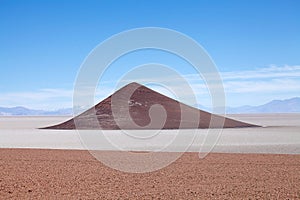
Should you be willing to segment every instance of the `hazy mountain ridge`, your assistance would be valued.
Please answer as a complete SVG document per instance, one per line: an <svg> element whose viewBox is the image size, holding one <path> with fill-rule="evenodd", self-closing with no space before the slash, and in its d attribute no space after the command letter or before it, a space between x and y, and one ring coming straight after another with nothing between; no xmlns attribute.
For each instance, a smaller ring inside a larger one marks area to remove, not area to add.
<svg viewBox="0 0 300 200"><path fill-rule="evenodd" d="M60 109L52 111L43 110L31 109L25 107L19 106L15 107L0 107L0 116L42 116L61 115L71 115L73 114L73 110L72 108L68 108Z"/></svg>
<svg viewBox="0 0 300 200"><path fill-rule="evenodd" d="M282 100L274 100L262 105L256 106L248 106L248 105L237 107L227 107L226 110L227 113L235 114L242 113L300 113L300 97L294 97L294 98ZM16 106L18 107L0 107L0 116L34 116L43 115L47 116L54 115L71 115L73 114L73 110L72 108L68 108L60 109L52 111L32 109L20 106ZM209 110L209 109L202 106L200 107L204 109L205 110Z"/></svg>
<svg viewBox="0 0 300 200"><path fill-rule="evenodd" d="M227 107L226 109L227 113L237 114L240 113L300 113L300 97L294 97L294 98L282 100L273 100L265 104L257 106L250 106L232 107Z"/></svg>

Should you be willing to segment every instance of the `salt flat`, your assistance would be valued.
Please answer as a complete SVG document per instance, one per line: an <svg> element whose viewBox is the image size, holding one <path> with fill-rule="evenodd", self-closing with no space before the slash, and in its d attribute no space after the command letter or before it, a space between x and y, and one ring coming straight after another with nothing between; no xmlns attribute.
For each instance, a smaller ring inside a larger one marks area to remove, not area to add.
<svg viewBox="0 0 300 200"><path fill-rule="evenodd" d="M150 131L140 130L130 131L131 137L119 130L107 131L81 131L80 134L75 130L43 130L38 128L55 124L66 120L72 117L20 117L4 116L0 117L0 148L31 148L54 149L86 149L85 144L89 149L112 150L124 150L185 151L198 152L201 148L203 144L215 147L211 151L216 152L245 153L268 153L291 154L300 154L300 114L243 114L241 115L229 115L229 117L251 123L257 124L263 126L259 128L243 128L206 130L208 129L188 130L172 130ZM164 148L168 143L169 147ZM177 138L180 133L180 139ZM106 139L105 143L103 138Z"/></svg>

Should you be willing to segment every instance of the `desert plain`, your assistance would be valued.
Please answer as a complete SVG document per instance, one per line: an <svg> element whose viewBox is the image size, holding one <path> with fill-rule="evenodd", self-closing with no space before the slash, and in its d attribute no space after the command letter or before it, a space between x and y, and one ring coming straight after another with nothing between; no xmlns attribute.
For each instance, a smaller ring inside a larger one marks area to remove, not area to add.
<svg viewBox="0 0 300 200"><path fill-rule="evenodd" d="M139 173L129 173L110 168L93 157L86 148L91 146L85 144L84 132L79 133L75 130L44 130L38 128L58 123L71 117L0 117L0 199L31 199L35 198L44 199L300 199L300 114L245 114L243 115L229 115L229 117L246 122L261 125L261 127L225 129L214 132L209 132L205 129L192 130L186 129L179 133L188 139L196 134L195 138L180 158L166 167L153 172ZM159 140L154 140L149 143L137 143L125 136L121 130L107 130L100 133L120 146L97 143L96 148L108 156L113 155L117 152L121 155L127 151L141 152L146 151L154 151L163 147L166 142L180 134L174 130L163 130L158 134ZM213 146L210 153L205 157L200 159L198 155L202 145L208 134L214 135ZM175 141L169 149L162 150L165 156L171 155L183 149L181 142ZM153 134L143 130L136 130L131 133L138 135L143 135Z"/></svg>

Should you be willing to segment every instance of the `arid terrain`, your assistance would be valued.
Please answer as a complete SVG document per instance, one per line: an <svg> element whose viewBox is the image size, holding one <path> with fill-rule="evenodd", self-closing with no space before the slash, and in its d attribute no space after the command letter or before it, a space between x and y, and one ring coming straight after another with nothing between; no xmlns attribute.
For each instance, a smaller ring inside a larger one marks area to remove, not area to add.
<svg viewBox="0 0 300 200"><path fill-rule="evenodd" d="M0 199L32 199L36 198L45 199L300 199L300 163L299 114L272 114L268 115L231 115L232 118L251 123L259 124L264 127L223 129L213 151L203 159L199 159L198 154L199 148L204 140L206 129L196 130L199 136L184 155L175 162L165 168L153 172L143 173L125 173L110 168L95 159L84 147L81 142L80 137L75 130L43 130L37 128L65 121L68 117L0 117ZM120 130L106 131L102 133L112 138L124 139L124 148L130 150L155 150L164 144L159 142L146 147L139 144L130 143L128 139L122 137ZM163 130L161 141L165 141L177 134L175 130ZM115 154L113 147L100 145L100 150L107 156ZM187 129L182 132L186 137L190 137L192 131ZM174 152L180 148L180 143L173 143ZM146 130L136 130L135 134L143 134ZM166 157L174 153L163 152Z"/></svg>
<svg viewBox="0 0 300 200"><path fill-rule="evenodd" d="M204 141L207 134L215 135L219 133L219 137L212 152L243 153L263 153L286 154L300 154L300 114L244 114L240 115L230 115L229 117L235 119L259 125L263 127L225 129L221 130L215 130L209 133L207 129L200 129L194 130L188 129L184 129L179 132L189 139L196 134L196 138L190 145L188 151L195 152L199 152L201 146ZM81 139L85 137L85 132L80 132L80 134L75 130L64 130L38 129L38 128L56 124L67 120L73 117L48 117L16 117L10 116L6 117L2 116L0 119L0 148L28 148L51 149L80 149L84 150L85 148ZM122 149L143 151L146 150L156 150L164 145L179 133L175 130L162 130L157 137L153 137L151 141L145 144L142 140L132 140L119 130L104 130L100 132L106 137L117 143ZM102 150L118 150L114 146L103 142L97 137L98 140L97 149ZM153 132L149 130L130 130L133 135L148 135ZM175 141L172 146L172 151L180 151L182 146L182 141ZM99 135L97 131L95 133Z"/></svg>
<svg viewBox="0 0 300 200"><path fill-rule="evenodd" d="M121 172L107 167L93 158L87 151L69 150L43 150L21 149L0 149L0 199L31 199L35 198L44 199L300 199L300 155L244 154L210 154L203 159L199 159L197 153L186 153L174 163L167 167L154 172L138 174Z"/></svg>

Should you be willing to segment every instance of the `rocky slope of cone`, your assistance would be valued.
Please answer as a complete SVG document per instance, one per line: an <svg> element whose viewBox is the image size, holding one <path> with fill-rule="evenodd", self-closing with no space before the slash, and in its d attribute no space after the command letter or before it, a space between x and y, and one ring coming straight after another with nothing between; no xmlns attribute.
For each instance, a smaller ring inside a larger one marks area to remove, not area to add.
<svg viewBox="0 0 300 200"><path fill-rule="evenodd" d="M99 103L94 107L67 121L57 125L51 126L45 128L52 129L104 129L108 130L125 129L157 129L202 128L225 128L248 127L252 127L257 125L251 124L227 118L209 113L192 107L179 102L137 83L130 83L117 91Z"/></svg>

